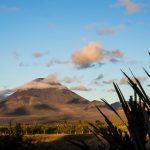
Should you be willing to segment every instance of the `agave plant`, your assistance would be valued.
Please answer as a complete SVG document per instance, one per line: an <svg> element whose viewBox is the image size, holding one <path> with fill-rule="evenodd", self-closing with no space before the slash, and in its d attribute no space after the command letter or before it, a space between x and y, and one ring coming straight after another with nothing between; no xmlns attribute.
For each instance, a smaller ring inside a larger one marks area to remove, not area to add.
<svg viewBox="0 0 150 150"><path fill-rule="evenodd" d="M104 99L100 99L120 118L120 119L127 128L127 131L122 131L112 123L112 121L102 112L98 106L96 106L96 107L100 113L104 118L106 123L107 123L107 128L100 128L102 127L97 128L94 124L90 123L89 122L90 126L94 129L92 131L95 136L102 142L102 138L106 139L109 142L110 146L110 150L145 150L150 149L149 144L148 146L150 134L150 99L148 95L146 93L138 79L135 77L131 70L130 70L133 77L133 79L126 74L126 73L121 70L124 75L128 80L129 85L131 86L134 92L134 98L132 95L129 100L126 100L118 85L119 84L113 83L113 84L120 101L127 120L127 125L124 121L114 108ZM99 150L106 149L105 147L101 146L100 145ZM143 68L146 74L150 77L150 74ZM80 142L80 147L81 149L81 145L85 147L85 142L84 145Z"/></svg>
<svg viewBox="0 0 150 150"><path fill-rule="evenodd" d="M126 101L118 85L114 83L114 86L117 93L120 101L122 105L123 109L128 121L128 128L129 134L131 138L131 142L133 143L134 147L135 150L144 150L147 148L145 147L147 140L147 136L149 136L150 131L149 133L150 121L149 123L150 115L150 100L148 96L144 90L138 79L134 76L132 72L131 72L135 81L135 82L127 75L122 71L123 73L127 78L129 82L129 84L133 89L135 93L135 96L133 100L132 96L129 101L130 102ZM138 101L137 99L138 96Z"/></svg>
<svg viewBox="0 0 150 150"><path fill-rule="evenodd" d="M148 96L144 90L138 79L134 76L132 72L131 72L133 76L134 81L125 73L123 71L121 72L125 75L128 80L129 85L131 86L134 91L134 98L131 96L129 100L125 100L124 96L119 87L118 84L114 83L113 84L120 101L122 105L122 107L127 119L127 126L125 123L122 119L120 115L114 110L105 99L101 100L106 103L112 110L122 121L126 126L128 130L128 132L124 132L120 130L116 127L113 124L105 114L97 107L99 111L103 116L108 126L107 132L102 134L103 135L105 139L107 139L111 146L111 149L117 149L122 150L126 149L128 150L132 149L137 150L146 150L146 144L148 143L150 132L150 100ZM147 75L150 77L147 71L144 69Z"/></svg>

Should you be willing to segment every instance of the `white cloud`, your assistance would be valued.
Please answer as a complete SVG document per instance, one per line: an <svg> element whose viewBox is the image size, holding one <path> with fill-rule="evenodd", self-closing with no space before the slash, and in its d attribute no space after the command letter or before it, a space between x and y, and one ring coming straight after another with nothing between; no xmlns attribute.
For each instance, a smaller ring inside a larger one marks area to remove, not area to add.
<svg viewBox="0 0 150 150"><path fill-rule="evenodd" d="M111 84L116 81L118 80L116 79L113 79L109 80L103 81L103 84Z"/></svg>
<svg viewBox="0 0 150 150"><path fill-rule="evenodd" d="M86 45L78 49L73 53L71 59L72 57L72 62L76 65L77 69L82 69L96 67L97 65L100 66L104 63L100 62L103 60L107 60L118 59L118 61L123 58L124 54L122 50L117 49L110 51L106 51L103 46L102 44L95 42L91 42Z"/></svg>
<svg viewBox="0 0 150 150"><path fill-rule="evenodd" d="M5 98L10 95L16 91L15 89L0 89L0 100L1 100Z"/></svg>
<svg viewBox="0 0 150 150"><path fill-rule="evenodd" d="M46 77L43 81L47 83L59 83L61 81L58 79L58 75L59 74L56 73L48 75L48 77Z"/></svg>
<svg viewBox="0 0 150 150"><path fill-rule="evenodd" d="M72 77L65 77L62 81L62 82L67 83L80 82L81 81L81 77L74 76Z"/></svg>
<svg viewBox="0 0 150 150"><path fill-rule="evenodd" d="M78 85L80 86L75 86L70 88L71 90L82 91L91 91L91 89L83 85Z"/></svg>
<svg viewBox="0 0 150 150"><path fill-rule="evenodd" d="M119 83L122 84L128 84L128 79L125 77L124 77L120 79ZM147 77L143 76L138 76L137 79L141 82L143 82L147 80ZM132 76L131 79L134 83L135 81L133 77Z"/></svg>
<svg viewBox="0 0 150 150"><path fill-rule="evenodd" d="M90 43L79 49L74 52L72 56L72 60L74 64L81 65L85 65L93 63L102 59L103 59L103 45L96 42L90 42Z"/></svg>
<svg viewBox="0 0 150 150"><path fill-rule="evenodd" d="M121 7L119 6L125 7L127 13L131 14L136 13L140 11L144 8L144 5L140 3L133 2L133 0L117 0L119 1L112 5L115 7Z"/></svg>

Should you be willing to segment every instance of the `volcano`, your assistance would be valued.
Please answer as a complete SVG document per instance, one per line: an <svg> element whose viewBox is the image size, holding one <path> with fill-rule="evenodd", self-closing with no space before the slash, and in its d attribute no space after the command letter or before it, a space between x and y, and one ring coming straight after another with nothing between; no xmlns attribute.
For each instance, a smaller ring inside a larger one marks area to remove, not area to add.
<svg viewBox="0 0 150 150"><path fill-rule="evenodd" d="M80 96L58 82L50 81L46 78L38 78L21 86L17 88L16 88L15 92L4 99L0 103L0 123L9 123L7 122L11 120L15 123L15 122L28 123L43 123L58 122L67 121L88 120L94 120L99 119L99 114L95 106L96 105L100 107L107 115L112 117L112 112L103 102L97 101L90 101ZM122 109L118 110L121 111Z"/></svg>

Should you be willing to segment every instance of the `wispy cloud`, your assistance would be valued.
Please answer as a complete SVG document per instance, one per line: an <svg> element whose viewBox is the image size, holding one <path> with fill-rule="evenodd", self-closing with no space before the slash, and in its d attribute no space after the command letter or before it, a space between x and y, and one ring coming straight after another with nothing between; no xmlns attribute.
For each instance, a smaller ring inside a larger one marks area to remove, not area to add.
<svg viewBox="0 0 150 150"><path fill-rule="evenodd" d="M80 84L83 77L74 76L70 77L72 76L67 76L63 78L60 78L59 74L58 73L54 73L49 75L47 75L49 76L45 78L44 81L48 82L63 83L69 83L67 84L76 83L74 82L79 83L80 81Z"/></svg>
<svg viewBox="0 0 150 150"><path fill-rule="evenodd" d="M125 77L124 77L120 79L119 83L122 84L128 84L128 79ZM138 76L137 78L141 83L147 80L147 77L143 76ZM132 80L135 82L135 80L132 76L131 79Z"/></svg>
<svg viewBox="0 0 150 150"><path fill-rule="evenodd" d="M39 51L34 51L36 52L32 52L34 53L32 54L34 58L39 58L43 56L48 54L48 52L46 50L45 52Z"/></svg>
<svg viewBox="0 0 150 150"><path fill-rule="evenodd" d="M102 81L100 80L104 78L104 75L103 74L99 74L95 79L93 79L89 85L100 86L102 84L100 82Z"/></svg>
<svg viewBox="0 0 150 150"><path fill-rule="evenodd" d="M92 68L96 66L96 64L80 64L82 65L77 65L76 68L79 69L83 69Z"/></svg>
<svg viewBox="0 0 150 150"><path fill-rule="evenodd" d="M120 61L117 59L113 58L109 60L111 61L110 62L114 63L118 63Z"/></svg>
<svg viewBox="0 0 150 150"><path fill-rule="evenodd" d="M125 8L127 13L130 14L136 13L142 10L143 10L143 9L145 5L141 3L134 2L133 0L118 0L117 2L113 4L113 7L124 7Z"/></svg>
<svg viewBox="0 0 150 150"><path fill-rule="evenodd" d="M112 27L110 27L99 29L97 31L97 33L101 36L105 36L114 34L118 31L120 30L124 30L125 28L126 27L122 24Z"/></svg>
<svg viewBox="0 0 150 150"><path fill-rule="evenodd" d="M0 12L4 13L3 12L5 13L6 12L16 12L20 10L20 8L13 6L0 5Z"/></svg>
<svg viewBox="0 0 150 150"><path fill-rule="evenodd" d="M116 59L120 59L124 57L124 52L118 49L114 49L111 51L105 51L105 58L110 59L108 60Z"/></svg>
<svg viewBox="0 0 150 150"><path fill-rule="evenodd" d="M103 74L99 74L94 80L97 80L95 81L100 80L105 77L104 76Z"/></svg>
<svg viewBox="0 0 150 150"><path fill-rule="evenodd" d="M92 89L87 87L83 85L78 85L80 86L75 86L70 88L71 90L80 91L91 91Z"/></svg>
<svg viewBox="0 0 150 150"><path fill-rule="evenodd" d="M106 80L101 83L105 84L111 84L116 81L118 80L116 79L112 79L110 80Z"/></svg>
<svg viewBox="0 0 150 150"><path fill-rule="evenodd" d="M47 67L51 67L52 65L59 64L69 64L71 62L67 60L66 60L52 59L53 60L49 60L46 64Z"/></svg>
<svg viewBox="0 0 150 150"><path fill-rule="evenodd" d="M60 81L57 73L53 73L55 74L51 74L47 76L44 80L44 82L48 82L46 83L50 82L51 84L51 82L55 83L59 83Z"/></svg>
<svg viewBox="0 0 150 150"><path fill-rule="evenodd" d="M0 89L0 100L4 99L5 98L10 95L16 91L16 89Z"/></svg>
<svg viewBox="0 0 150 150"><path fill-rule="evenodd" d="M29 67L30 65L25 63L22 61L18 63L18 66L21 67Z"/></svg>
<svg viewBox="0 0 150 150"><path fill-rule="evenodd" d="M62 82L67 83L80 82L81 82L82 77L79 77L75 76L71 77L67 76L66 78L65 76L63 80L62 78Z"/></svg>
<svg viewBox="0 0 150 150"><path fill-rule="evenodd" d="M111 92L116 92L115 89L109 89L106 91L110 93Z"/></svg>

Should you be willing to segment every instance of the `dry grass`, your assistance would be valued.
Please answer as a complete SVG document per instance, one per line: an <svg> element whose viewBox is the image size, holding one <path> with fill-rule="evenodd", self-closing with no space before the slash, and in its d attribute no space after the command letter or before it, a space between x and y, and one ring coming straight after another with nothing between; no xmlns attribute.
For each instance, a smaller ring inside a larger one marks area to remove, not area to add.
<svg viewBox="0 0 150 150"><path fill-rule="evenodd" d="M25 135L24 138L31 138L32 139L34 143L43 142L50 142L58 140L64 137L65 136L67 135L65 134L34 134L32 135Z"/></svg>
<svg viewBox="0 0 150 150"><path fill-rule="evenodd" d="M25 138L29 138L33 139L33 143L35 144L37 150L80 150L79 148L67 141L68 140L81 140L81 139L85 141L92 149L93 150L98 150L98 147L99 141L97 141L96 137L92 134L87 134L75 135L59 134L37 134L33 135L26 135Z"/></svg>

